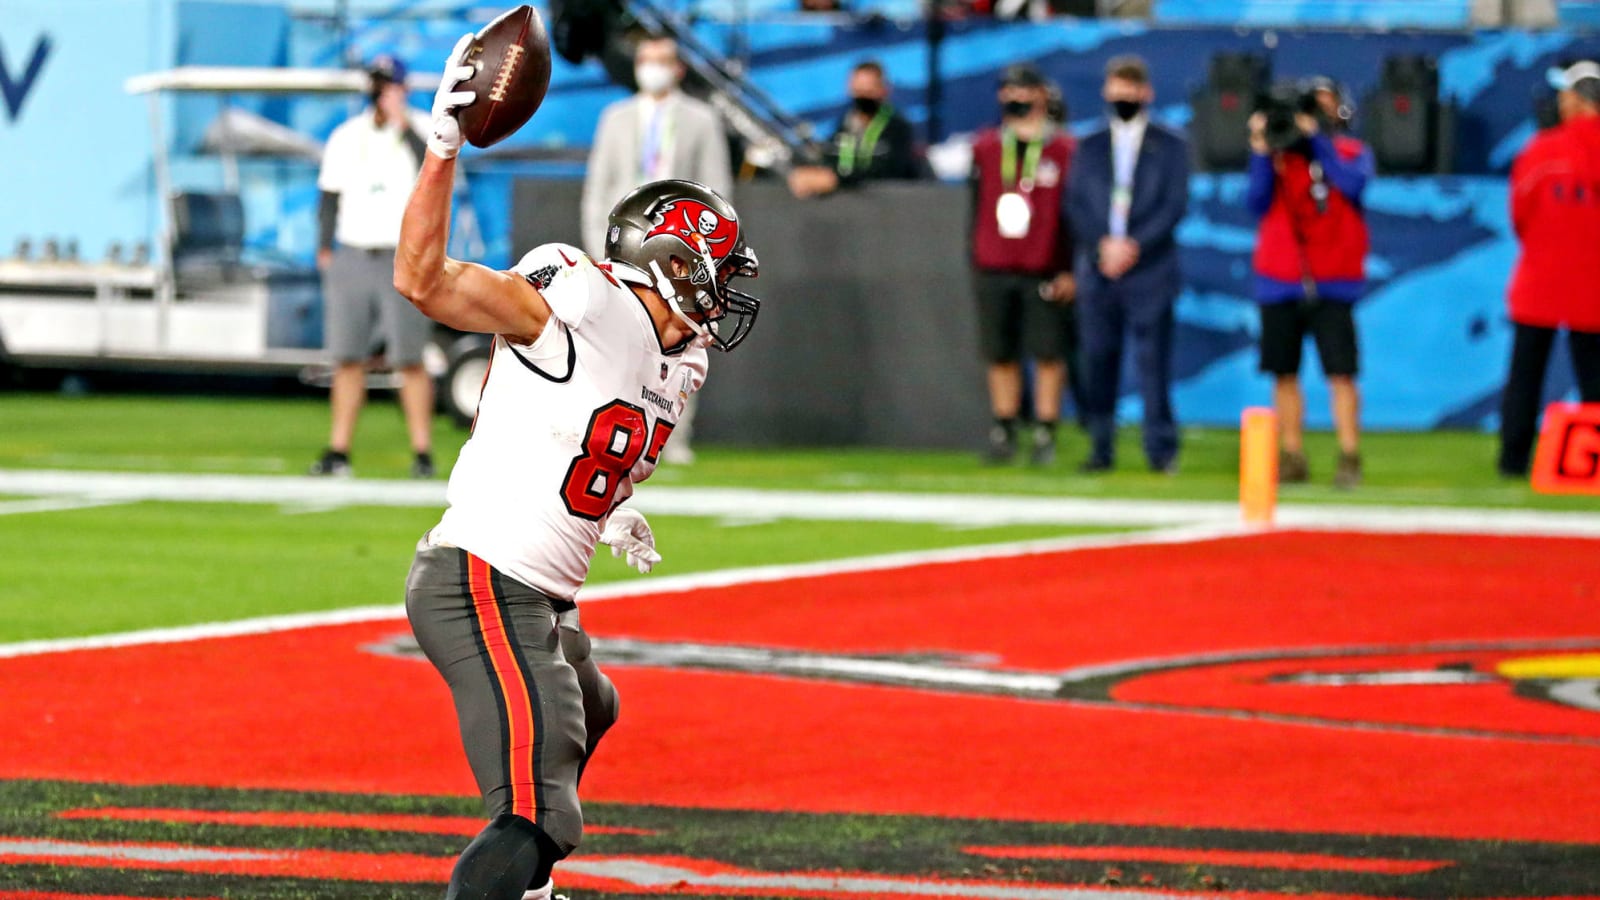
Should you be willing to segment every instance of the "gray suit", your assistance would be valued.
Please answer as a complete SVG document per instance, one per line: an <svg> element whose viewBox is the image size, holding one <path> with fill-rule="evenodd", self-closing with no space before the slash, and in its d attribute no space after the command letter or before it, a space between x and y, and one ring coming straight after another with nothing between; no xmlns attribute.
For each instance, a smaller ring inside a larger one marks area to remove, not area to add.
<svg viewBox="0 0 1600 900"><path fill-rule="evenodd" d="M640 99L637 95L611 104L602 112L591 149L582 196L582 234L586 250L597 259L603 257L606 220L613 205L634 188L651 179L640 169L646 136ZM719 114L707 104L676 91L663 100L664 133L670 135L662 149L667 155L660 177L683 178L701 183L731 200L732 176L725 135Z"/></svg>

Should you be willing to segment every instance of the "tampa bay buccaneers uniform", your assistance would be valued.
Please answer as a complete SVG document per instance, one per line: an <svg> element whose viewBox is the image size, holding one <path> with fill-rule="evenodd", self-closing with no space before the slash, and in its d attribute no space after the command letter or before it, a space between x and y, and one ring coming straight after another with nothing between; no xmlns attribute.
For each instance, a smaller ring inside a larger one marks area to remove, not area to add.
<svg viewBox="0 0 1600 900"><path fill-rule="evenodd" d="M539 852L559 859L578 845L583 826L576 788L583 765L617 714L616 690L588 656L588 639L576 625L575 603L608 518L653 471L688 398L707 378L708 348L732 349L750 329L759 302L726 286L732 275L753 276L757 268L731 204L692 181L648 184L623 199L611 213L606 260L596 261L567 244L547 244L531 251L511 270L538 288L552 315L531 345L496 335L473 430L451 474L444 517L421 541L407 584L407 613L421 648L451 688L469 761L492 818L511 816L533 823ZM676 346L665 347L634 283L658 291L680 318L693 311L696 336Z"/></svg>

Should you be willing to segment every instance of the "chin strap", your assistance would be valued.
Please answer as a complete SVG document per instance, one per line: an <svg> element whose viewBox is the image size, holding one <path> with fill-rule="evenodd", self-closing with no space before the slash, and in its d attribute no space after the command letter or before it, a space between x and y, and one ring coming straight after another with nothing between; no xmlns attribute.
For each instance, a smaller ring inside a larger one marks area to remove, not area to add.
<svg viewBox="0 0 1600 900"><path fill-rule="evenodd" d="M676 316L683 322L698 336L707 336L707 326L703 323L697 322L684 311L678 301L678 294L671 281L664 273L657 261L652 260L649 264L654 276L655 284L651 286L659 293Z"/></svg>

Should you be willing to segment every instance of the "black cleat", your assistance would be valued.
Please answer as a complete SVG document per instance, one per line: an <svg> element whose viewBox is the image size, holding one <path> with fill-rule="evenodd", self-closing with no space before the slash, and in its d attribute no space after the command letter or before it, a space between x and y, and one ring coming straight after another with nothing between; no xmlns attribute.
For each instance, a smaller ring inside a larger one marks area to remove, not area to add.
<svg viewBox="0 0 1600 900"><path fill-rule="evenodd" d="M1055 435L1052 428L1041 426L1035 430L1029 460L1031 465L1037 467L1049 467L1055 464L1057 457L1057 448Z"/></svg>
<svg viewBox="0 0 1600 900"><path fill-rule="evenodd" d="M353 471L348 454L328 449L323 452L319 459L310 466L308 473L313 476L330 477L352 477Z"/></svg>
<svg viewBox="0 0 1600 900"><path fill-rule="evenodd" d="M1017 449L1010 431L1002 425L996 424L989 430L988 445L983 458L985 463L989 465L1003 465L1010 464L1015 458Z"/></svg>
<svg viewBox="0 0 1600 900"><path fill-rule="evenodd" d="M1279 454L1278 473L1278 480L1280 484L1296 484L1305 483L1310 480L1310 473L1308 461L1304 453L1300 451L1284 451Z"/></svg>
<svg viewBox="0 0 1600 900"><path fill-rule="evenodd" d="M1359 453L1341 453L1338 461L1333 483L1334 487L1341 490L1352 490L1360 485L1363 477L1361 457Z"/></svg>
<svg viewBox="0 0 1600 900"><path fill-rule="evenodd" d="M436 470L430 453L422 452L416 454L410 470L411 477L415 479L431 479L435 477Z"/></svg>

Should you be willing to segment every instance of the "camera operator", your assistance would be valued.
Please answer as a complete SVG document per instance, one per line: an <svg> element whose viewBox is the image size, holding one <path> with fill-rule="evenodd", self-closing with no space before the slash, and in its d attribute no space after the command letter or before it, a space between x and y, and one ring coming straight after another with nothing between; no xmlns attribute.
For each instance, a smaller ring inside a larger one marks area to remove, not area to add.
<svg viewBox="0 0 1600 900"><path fill-rule="evenodd" d="M1331 392L1333 416L1340 452L1333 484L1352 489L1362 480L1359 447L1359 394L1354 380L1359 356L1352 307L1363 291L1368 234L1360 198L1375 166L1368 146L1347 133L1352 111L1338 85L1322 77L1300 86L1275 88L1249 122L1251 151L1247 206L1261 220L1254 257L1255 293L1261 312L1260 370L1274 376L1274 406L1281 426L1280 480L1287 483L1308 481L1310 474L1303 444L1304 398L1298 376L1304 339L1308 332L1314 339Z"/></svg>

